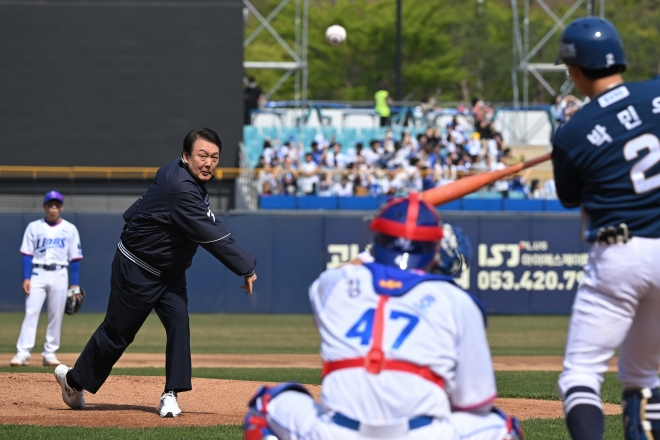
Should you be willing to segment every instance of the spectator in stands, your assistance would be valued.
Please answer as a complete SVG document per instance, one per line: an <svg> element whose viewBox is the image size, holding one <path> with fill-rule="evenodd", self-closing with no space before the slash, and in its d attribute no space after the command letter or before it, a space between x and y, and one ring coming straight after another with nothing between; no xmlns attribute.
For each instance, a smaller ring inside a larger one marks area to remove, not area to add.
<svg viewBox="0 0 660 440"><path fill-rule="evenodd" d="M564 111L564 116L566 122L585 104L574 96L570 95L565 96L566 103L566 107Z"/></svg>
<svg viewBox="0 0 660 440"><path fill-rule="evenodd" d="M492 117L494 113L492 109L484 104L484 102L481 98L475 97L472 100L472 107L471 111L474 116L474 120L475 126L479 126L482 122L484 123L489 122Z"/></svg>
<svg viewBox="0 0 660 440"><path fill-rule="evenodd" d="M305 153L305 162L300 166L301 173L299 178L301 189L305 195L315 195L319 180L318 171L319 170L318 166L314 160L312 153Z"/></svg>
<svg viewBox="0 0 660 440"><path fill-rule="evenodd" d="M544 183L544 187L545 197L551 199L555 199L557 198L555 182L553 178L549 179Z"/></svg>
<svg viewBox="0 0 660 440"><path fill-rule="evenodd" d="M392 104L392 100L389 96L389 93L382 84L377 91L374 96L375 104L375 111L379 114L380 118L380 127L390 126L390 120L391 114L390 105Z"/></svg>
<svg viewBox="0 0 660 440"><path fill-rule="evenodd" d="M550 111L554 120L556 127L566 122L582 105L582 103L579 99L572 95L567 95L564 97L557 95L551 100Z"/></svg>
<svg viewBox="0 0 660 440"><path fill-rule="evenodd" d="M263 196L269 196L273 195L273 189L272 185L270 181L265 181L262 187L261 194Z"/></svg>
<svg viewBox="0 0 660 440"><path fill-rule="evenodd" d="M476 159L481 153L482 147L480 134L478 132L474 132L470 135L470 139L466 145L466 152L471 156L472 160L476 160Z"/></svg>
<svg viewBox="0 0 660 440"><path fill-rule="evenodd" d="M257 188L261 194L265 185L268 181L272 192L272 189L277 187L276 173L268 162L265 162L263 168L259 172L257 178Z"/></svg>
<svg viewBox="0 0 660 440"><path fill-rule="evenodd" d="M290 147L289 153L288 157L290 158L290 162L292 169L298 169L303 152L303 148L302 143L298 142L297 143L293 143Z"/></svg>
<svg viewBox="0 0 660 440"><path fill-rule="evenodd" d="M376 152L380 155L384 151L388 149L391 150L395 141L393 132L391 128L388 128L384 134L384 137L382 143L377 141L378 151ZM373 150L373 139L370 145L371 145Z"/></svg>
<svg viewBox="0 0 660 440"><path fill-rule="evenodd" d="M531 181L530 190L530 197L534 199L545 199L545 194L538 179L535 179Z"/></svg>
<svg viewBox="0 0 660 440"><path fill-rule="evenodd" d="M343 175L340 182L335 183L334 188L333 186L333 191L336 196L343 197L348 197L353 196L353 182L350 181L348 175Z"/></svg>
<svg viewBox="0 0 660 440"><path fill-rule="evenodd" d="M448 132L451 137L453 142L457 145L462 145L467 141L460 126L453 122L452 124L447 126Z"/></svg>
<svg viewBox="0 0 660 440"><path fill-rule="evenodd" d="M258 160L258 164L255 167L255 169L262 169L265 167L266 161L263 155L261 155Z"/></svg>
<svg viewBox="0 0 660 440"><path fill-rule="evenodd" d="M315 164L317 165L321 165L321 162L322 150L319 145L319 144L316 140L311 143L312 152L310 153Z"/></svg>
<svg viewBox="0 0 660 440"><path fill-rule="evenodd" d="M264 139L264 145L262 155L264 158L266 163L272 165L273 159L275 155L275 151L270 140L266 139L265 141Z"/></svg>
<svg viewBox="0 0 660 440"><path fill-rule="evenodd" d="M322 197L329 197L334 195L333 192L332 172L326 172L321 175L318 185L318 189L317 194Z"/></svg>
<svg viewBox="0 0 660 440"><path fill-rule="evenodd" d="M361 156L364 160L367 166L372 166L379 160L380 156L380 141L376 140L372 140L370 143L370 148L361 151Z"/></svg>
<svg viewBox="0 0 660 440"><path fill-rule="evenodd" d="M423 187L422 177L421 172L421 166L420 161L417 157L413 157L409 159L409 165L405 168L406 180L405 188L410 191L414 191L418 192L422 191Z"/></svg>
<svg viewBox="0 0 660 440"><path fill-rule="evenodd" d="M564 99L561 95L555 95L552 99L550 103L550 112L554 120L556 126L562 125L565 121L564 111L566 106Z"/></svg>
<svg viewBox="0 0 660 440"><path fill-rule="evenodd" d="M493 191L500 192L503 198L508 198L509 184L508 180L500 179L495 182L492 187ZM509 165L506 163L506 159L503 155L492 165L492 170L500 170L505 168Z"/></svg>
<svg viewBox="0 0 660 440"><path fill-rule="evenodd" d="M297 195L297 183L296 178L294 174L290 172L285 172L282 177L280 184L281 184L281 192L285 195Z"/></svg>
<svg viewBox="0 0 660 440"><path fill-rule="evenodd" d="M279 148L276 153L278 159L279 159L280 163L283 163L288 156L290 152L291 146L291 140L284 142Z"/></svg>
<svg viewBox="0 0 660 440"><path fill-rule="evenodd" d="M259 87L255 78L251 76L248 79L248 84L244 91L244 125L251 125L251 111L259 109L265 102L265 96L261 88Z"/></svg>
<svg viewBox="0 0 660 440"><path fill-rule="evenodd" d="M412 136L409 130L405 130L403 133L402 137L401 142L402 147L407 147L412 152L418 151L420 150L420 146L416 139Z"/></svg>
<svg viewBox="0 0 660 440"><path fill-rule="evenodd" d="M334 143L331 150L328 153L328 162L329 166L337 169L342 170L346 169L346 165L348 164L348 156L341 151L342 146L338 143Z"/></svg>

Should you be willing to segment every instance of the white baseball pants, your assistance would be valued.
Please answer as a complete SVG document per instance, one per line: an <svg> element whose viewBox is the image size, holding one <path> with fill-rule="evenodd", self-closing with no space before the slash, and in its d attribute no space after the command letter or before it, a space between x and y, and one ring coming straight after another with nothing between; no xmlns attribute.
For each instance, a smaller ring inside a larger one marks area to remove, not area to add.
<svg viewBox="0 0 660 440"><path fill-rule="evenodd" d="M337 425L331 419L331 415L318 404L308 395L294 391L288 391L279 395L268 404L267 420L272 431L281 440L364 440L378 438L385 438L401 440L422 440L435 439L458 440L502 440L506 433L505 421L498 414L490 413L482 416L470 413L460 412L452 413L449 420L435 420L430 425L407 431L407 422L402 426L394 426L390 429L384 430L381 436L366 436L357 431ZM401 436L394 433L401 428L407 432Z"/></svg>
<svg viewBox="0 0 660 440"><path fill-rule="evenodd" d="M559 387L562 397L571 388L577 386L587 386L599 392L610 359L620 347L618 376L624 388L654 388L659 385L658 370L660 363L660 280L660 239L633 237L627 244L605 245L593 245L573 307L564 362L564 370L559 379Z"/></svg>
<svg viewBox="0 0 660 440"><path fill-rule="evenodd" d="M59 349L61 329L66 302L68 286L68 272L67 268L49 271L39 268L32 268L32 275L30 279L30 294L26 296L25 314L17 344L17 354L28 359L35 344L38 320L44 302L47 298L48 323L43 354L45 356L54 354Z"/></svg>

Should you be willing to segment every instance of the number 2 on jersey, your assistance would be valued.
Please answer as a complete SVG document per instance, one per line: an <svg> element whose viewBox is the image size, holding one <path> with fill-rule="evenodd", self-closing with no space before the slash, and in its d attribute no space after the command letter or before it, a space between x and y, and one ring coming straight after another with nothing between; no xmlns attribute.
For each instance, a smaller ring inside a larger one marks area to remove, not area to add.
<svg viewBox="0 0 660 440"><path fill-rule="evenodd" d="M660 173L649 177L644 174L660 161L660 140L654 134L644 134L633 139L626 143L623 150L625 159L629 161L636 159L639 155L639 152L645 149L649 150L648 154L641 160L633 166L630 172L630 176L636 193L640 194L660 187Z"/></svg>
<svg viewBox="0 0 660 440"><path fill-rule="evenodd" d="M360 345L368 345L372 337L375 312L375 309L368 309L348 331L345 336L348 338L360 338ZM408 321L406 325L396 339L392 347L394 349L398 349L420 321L418 317L404 312L393 310L390 314L389 319L394 321L395 320L403 319Z"/></svg>

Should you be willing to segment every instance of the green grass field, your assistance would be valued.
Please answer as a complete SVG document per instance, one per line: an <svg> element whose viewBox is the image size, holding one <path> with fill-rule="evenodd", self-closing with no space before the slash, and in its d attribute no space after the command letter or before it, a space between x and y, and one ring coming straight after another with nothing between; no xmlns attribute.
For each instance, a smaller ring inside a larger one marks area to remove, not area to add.
<svg viewBox="0 0 660 440"><path fill-rule="evenodd" d="M149 439L160 440L164 438L175 440L192 439L239 440L243 438L240 426L227 426L184 428L161 428L139 429L48 427L43 427L19 425L0 425L0 439L20 439L25 438L51 440L68 440L72 438L83 438L87 440L114 439L128 440ZM521 423L527 440L571 440L563 419L531 419ZM606 416L606 427L605 440L619 440L623 438L623 430L620 416Z"/></svg>
<svg viewBox="0 0 660 440"><path fill-rule="evenodd" d="M318 353L319 337L310 315L226 314L190 314L191 348L194 353L286 353L309 354ZM492 355L562 355L568 326L568 316L491 316L489 320L488 336ZM61 352L80 352L93 332L103 320L104 314L82 313L74 316L64 315ZM157 316L152 313L127 351L133 353L163 353L165 349L165 332ZM23 317L22 313L0 313L0 352L13 353ZM43 344L47 319L43 314L39 322L36 351Z"/></svg>
<svg viewBox="0 0 660 440"><path fill-rule="evenodd" d="M318 353L319 338L310 315L235 315L191 314L191 341L193 353ZM494 355L562 355L568 323L568 316L494 316L489 318L488 338ZM30 438L59 439L72 438L105 439L119 438L124 439L191 438L242 439L240 426L137 429L46 427L0 425L0 439ZM559 372L504 371L495 373L500 397L527 398L557 400L556 383ZM274 382L292 380L309 384L320 384L320 370L300 368L291 369L271 368L194 368L193 377ZM61 352L79 352L103 318L103 314L81 314L64 318ZM165 334L157 316L151 315L127 351L135 353L163 353L165 349ZM528 439L551 440L570 439L562 419L533 419L522 422ZM0 313L0 352L13 353L23 315L18 313ZM602 393L604 402L619 403L621 389L613 373L607 373ZM116 368L112 374L164 376L164 368ZM623 437L620 416L608 416L605 439L619 439ZM0 372L49 372L53 370L42 367L16 368L0 366ZM41 316L37 339L37 352L44 340L46 317Z"/></svg>

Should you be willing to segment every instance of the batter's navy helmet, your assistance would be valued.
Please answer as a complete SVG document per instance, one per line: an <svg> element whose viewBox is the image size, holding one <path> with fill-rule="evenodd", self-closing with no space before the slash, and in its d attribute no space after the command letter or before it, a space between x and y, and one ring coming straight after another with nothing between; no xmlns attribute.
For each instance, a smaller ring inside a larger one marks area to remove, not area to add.
<svg viewBox="0 0 660 440"><path fill-rule="evenodd" d="M426 267L435 259L438 242L442 239L443 231L440 225L440 218L433 207L420 199L418 193L411 193L409 197L396 199L390 202L371 223L370 227L375 233L372 251L375 261L385 264L397 266L401 269L422 269Z"/></svg>
<svg viewBox="0 0 660 440"><path fill-rule="evenodd" d="M564 63L573 65L590 70L599 70L619 65L625 70L626 58L621 39L614 25L607 20L597 17L588 17L575 20L566 26L561 37L560 52L559 57Z"/></svg>

